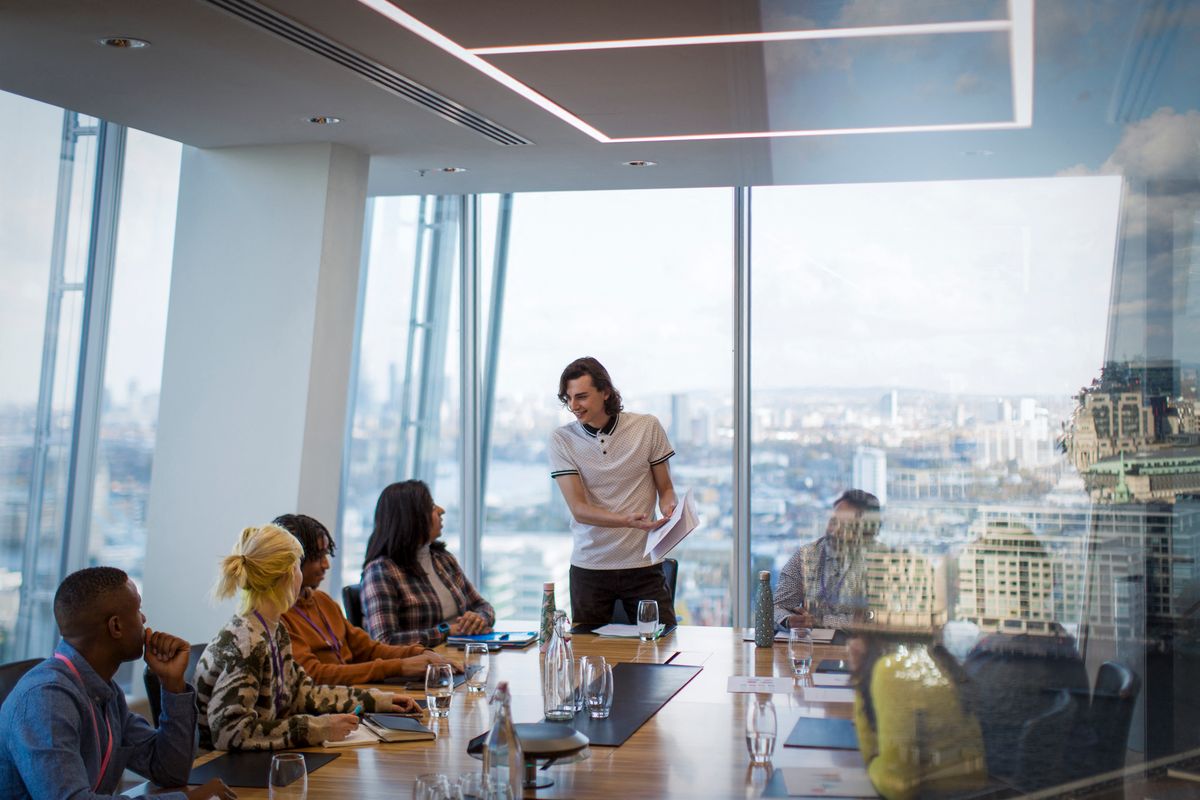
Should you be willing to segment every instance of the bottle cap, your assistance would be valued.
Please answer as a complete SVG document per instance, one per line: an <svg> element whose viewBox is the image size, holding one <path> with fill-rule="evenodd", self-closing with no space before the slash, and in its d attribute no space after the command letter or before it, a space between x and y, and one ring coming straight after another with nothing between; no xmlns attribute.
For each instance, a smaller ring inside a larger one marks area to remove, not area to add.
<svg viewBox="0 0 1200 800"><path fill-rule="evenodd" d="M554 591L555 585L554 581L547 581L549 582L544 582L543 587L543 591Z"/></svg>
<svg viewBox="0 0 1200 800"><path fill-rule="evenodd" d="M764 570L759 572L759 579L762 581L770 581L770 571Z"/></svg>
<svg viewBox="0 0 1200 800"><path fill-rule="evenodd" d="M496 686L496 692L508 692L508 681L499 681Z"/></svg>

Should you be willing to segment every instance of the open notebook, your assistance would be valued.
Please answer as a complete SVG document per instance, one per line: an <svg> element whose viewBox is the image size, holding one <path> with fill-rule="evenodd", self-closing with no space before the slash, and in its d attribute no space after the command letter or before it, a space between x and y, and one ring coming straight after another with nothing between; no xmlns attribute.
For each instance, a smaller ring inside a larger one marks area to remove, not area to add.
<svg viewBox="0 0 1200 800"><path fill-rule="evenodd" d="M407 716L392 714L368 714L363 717L360 725L350 736L343 740L334 742L328 741L323 744L324 747L351 747L376 744L382 742L390 743L412 741L431 740L436 738L436 732L424 726L417 720Z"/></svg>

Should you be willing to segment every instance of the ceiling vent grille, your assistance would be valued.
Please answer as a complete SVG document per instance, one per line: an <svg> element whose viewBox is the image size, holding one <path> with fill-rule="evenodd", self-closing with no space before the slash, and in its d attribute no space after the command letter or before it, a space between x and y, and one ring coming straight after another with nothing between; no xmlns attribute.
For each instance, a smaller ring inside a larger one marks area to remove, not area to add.
<svg viewBox="0 0 1200 800"><path fill-rule="evenodd" d="M532 141L501 126L407 77L368 59L326 38L320 34L250 0L205 0L210 4L238 17L247 22L351 70L367 80L389 92L427 109L446 120L471 130L503 146L532 145Z"/></svg>

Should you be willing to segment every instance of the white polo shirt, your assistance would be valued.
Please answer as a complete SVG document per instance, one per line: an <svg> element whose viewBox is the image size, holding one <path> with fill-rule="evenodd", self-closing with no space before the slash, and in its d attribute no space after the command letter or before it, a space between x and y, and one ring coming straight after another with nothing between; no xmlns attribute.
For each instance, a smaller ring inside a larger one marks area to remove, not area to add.
<svg viewBox="0 0 1200 800"><path fill-rule="evenodd" d="M584 486L586 500L592 505L614 513L641 513L653 520L658 497L651 471L652 466L666 461L674 455L664 430L654 415L619 412L603 430L590 429L577 420L555 430L548 445L552 478L578 473ZM636 528L609 528L583 524L571 519L574 544L571 562L575 566L600 570L644 567L657 563L643 555L647 532Z"/></svg>

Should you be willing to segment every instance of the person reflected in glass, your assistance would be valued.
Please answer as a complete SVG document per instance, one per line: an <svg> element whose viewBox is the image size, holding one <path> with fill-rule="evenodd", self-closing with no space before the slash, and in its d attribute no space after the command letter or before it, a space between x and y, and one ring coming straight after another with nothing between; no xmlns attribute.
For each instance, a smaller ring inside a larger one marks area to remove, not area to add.
<svg viewBox="0 0 1200 800"><path fill-rule="evenodd" d="M551 473L570 511L573 540L570 573L571 606L573 623L597 625L611 622L615 600L621 602L628 618L633 620L639 600L657 600L660 623L668 630L677 624L672 595L667 585L663 565L646 554L647 533L662 526L678 505L668 463L675 453L660 422L654 415L625 412L620 394L603 365L593 357L582 357L570 363L560 375L557 397L577 419L554 430L548 446ZM655 505L663 516L655 518Z"/></svg>
<svg viewBox="0 0 1200 800"><path fill-rule="evenodd" d="M859 489L848 489L837 498L824 535L799 549L781 569L774 597L774 619L779 628L841 628L864 619L866 566L863 552L873 543L880 526L881 514L880 503L873 494Z"/></svg>
<svg viewBox="0 0 1200 800"><path fill-rule="evenodd" d="M930 631L858 630L847 643L847 653L855 695L853 716L861 753L873 786L886 800L907 800L920 797L952 797L979 789L987 782L987 772L982 732L974 711L974 688L961 667Z"/></svg>
<svg viewBox="0 0 1200 800"><path fill-rule="evenodd" d="M468 635L490 632L495 621L494 609L479 593L441 540L444 509L435 503L426 484L418 479L389 484L383 491L376 505L374 528L368 542L362 580L362 598L365 624L370 636L386 644L418 643L428 646L440 645L449 635Z"/></svg>
<svg viewBox="0 0 1200 800"><path fill-rule="evenodd" d="M427 664L451 663L446 658L421 644L389 645L373 640L366 631L349 623L337 602L319 588L327 573L336 548L331 534L322 523L310 516L299 514L285 514L272 521L292 533L304 548L301 591L296 603L283 615L282 620L291 638L294 658L317 683L343 685L384 682L391 678L423 678Z"/></svg>
<svg viewBox="0 0 1200 800"><path fill-rule="evenodd" d="M273 750L318 745L328 741L342 741L358 727L357 710L380 712L410 712L419 708L411 697L378 690L317 684L294 659L290 636L280 617L294 605L301 589L303 548L294 536L276 524L244 528L231 554L222 560L220 575L214 594L220 600L240 594L240 609L207 645L195 671L201 747L211 750Z"/></svg>

